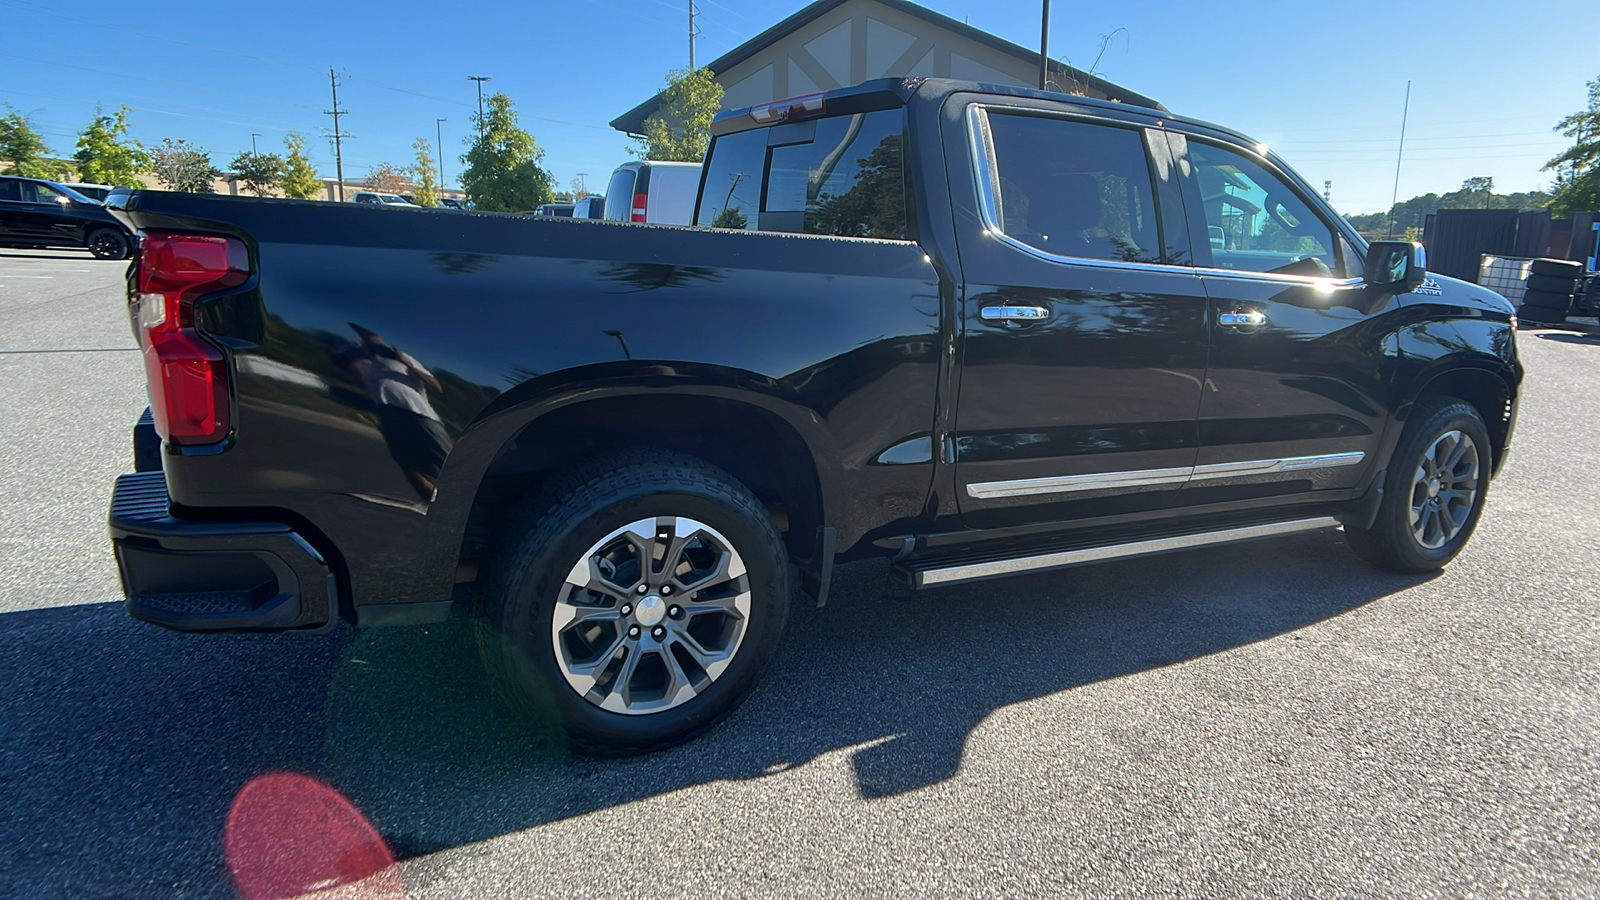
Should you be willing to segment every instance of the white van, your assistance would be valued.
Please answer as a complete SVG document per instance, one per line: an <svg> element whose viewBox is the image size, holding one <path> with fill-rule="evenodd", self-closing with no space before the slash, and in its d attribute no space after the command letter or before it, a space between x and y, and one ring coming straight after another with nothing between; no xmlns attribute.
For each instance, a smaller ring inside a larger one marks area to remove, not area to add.
<svg viewBox="0 0 1600 900"><path fill-rule="evenodd" d="M697 163L650 161L633 161L619 166L611 176L606 194L604 219L612 221L686 225L692 221L701 175L701 165Z"/></svg>

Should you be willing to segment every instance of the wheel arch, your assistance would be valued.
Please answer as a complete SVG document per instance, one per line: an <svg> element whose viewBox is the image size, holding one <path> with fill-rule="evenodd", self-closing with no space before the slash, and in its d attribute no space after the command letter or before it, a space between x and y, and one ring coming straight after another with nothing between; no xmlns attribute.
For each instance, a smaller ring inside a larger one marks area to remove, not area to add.
<svg viewBox="0 0 1600 900"><path fill-rule="evenodd" d="M478 471L456 489L471 489L471 502L463 512L461 559L467 563L480 557L486 535L509 504L537 489L547 475L593 454L624 449L659 449L685 453L720 467L749 488L770 509L792 559L803 561L815 558L825 517L827 487L817 463L825 440L809 411L785 403L779 398L721 385L701 384L670 387L632 383L597 388L577 385L505 406L472 430L482 431L470 454Z"/></svg>
<svg viewBox="0 0 1600 900"><path fill-rule="evenodd" d="M1401 419L1408 420L1410 412L1418 403L1436 397L1452 397L1464 401L1475 408L1485 423L1491 438L1491 473L1498 474L1508 448L1514 421L1515 390L1512 381L1494 360L1465 357L1440 360L1415 382L1415 389L1406 401Z"/></svg>

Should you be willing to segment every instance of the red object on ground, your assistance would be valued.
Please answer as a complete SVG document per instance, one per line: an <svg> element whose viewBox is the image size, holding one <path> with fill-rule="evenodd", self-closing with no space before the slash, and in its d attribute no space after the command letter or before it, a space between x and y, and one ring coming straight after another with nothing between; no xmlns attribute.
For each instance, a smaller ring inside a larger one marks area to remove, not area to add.
<svg viewBox="0 0 1600 900"><path fill-rule="evenodd" d="M404 900L403 879L386 844L364 815L338 791L315 779L294 773L274 773L255 777L239 791L229 812L224 835L224 852L235 883L245 900L306 896L356 898L363 900Z"/></svg>

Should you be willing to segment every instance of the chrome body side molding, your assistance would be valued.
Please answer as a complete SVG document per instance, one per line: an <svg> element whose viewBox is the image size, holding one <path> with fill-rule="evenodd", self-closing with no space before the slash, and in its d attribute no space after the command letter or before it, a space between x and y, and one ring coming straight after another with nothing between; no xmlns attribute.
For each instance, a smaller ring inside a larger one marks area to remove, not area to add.
<svg viewBox="0 0 1600 900"><path fill-rule="evenodd" d="M1261 475L1302 470L1339 467L1360 464L1366 453L1358 451L1330 455L1203 465L1194 468L1191 478L1197 480Z"/></svg>
<svg viewBox="0 0 1600 900"><path fill-rule="evenodd" d="M1356 465L1363 461L1366 453L1358 451L1338 454L1211 464L1194 467L1183 467L1090 474L967 484L968 495L979 500L1057 493L1185 483L1192 480L1263 476L1278 473Z"/></svg>
<svg viewBox="0 0 1600 900"><path fill-rule="evenodd" d="M1082 565L1106 561L1162 554L1200 547L1281 536L1336 527L1340 523L1332 517L1314 517L1274 523L1251 525L1208 532L1137 541L1115 545L1076 549L1015 558L956 565L945 568L932 568L912 571L912 584L917 588L937 586Z"/></svg>
<svg viewBox="0 0 1600 900"><path fill-rule="evenodd" d="M974 498L985 499L1053 493L1183 483L1192 475L1192 467L1173 468L1090 474L968 484L967 493Z"/></svg>

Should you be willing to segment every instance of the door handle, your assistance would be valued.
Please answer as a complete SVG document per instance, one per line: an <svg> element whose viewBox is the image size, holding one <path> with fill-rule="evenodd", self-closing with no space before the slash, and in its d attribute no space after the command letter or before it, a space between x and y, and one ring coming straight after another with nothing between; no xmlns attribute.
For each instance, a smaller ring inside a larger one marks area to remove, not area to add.
<svg viewBox="0 0 1600 900"><path fill-rule="evenodd" d="M1049 317L1049 310L1041 306L1005 306L982 307L980 313L981 318L987 321L998 321L1018 324L1043 321Z"/></svg>
<svg viewBox="0 0 1600 900"><path fill-rule="evenodd" d="M1254 328L1267 324L1267 316L1259 310L1251 310L1239 309L1233 311L1221 313L1218 318L1218 322L1221 326L1240 328Z"/></svg>

